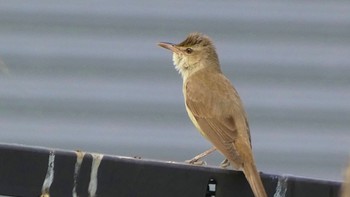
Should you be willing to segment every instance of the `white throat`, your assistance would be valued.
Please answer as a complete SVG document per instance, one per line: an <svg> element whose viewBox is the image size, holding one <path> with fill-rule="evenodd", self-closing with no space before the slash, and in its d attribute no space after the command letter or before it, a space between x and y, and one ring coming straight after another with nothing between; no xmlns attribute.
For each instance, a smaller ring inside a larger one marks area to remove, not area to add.
<svg viewBox="0 0 350 197"><path fill-rule="evenodd" d="M190 63L189 64L188 59L181 54L179 54L173 53L173 62L175 66L175 68L181 75L184 81L193 73L202 68L200 62Z"/></svg>

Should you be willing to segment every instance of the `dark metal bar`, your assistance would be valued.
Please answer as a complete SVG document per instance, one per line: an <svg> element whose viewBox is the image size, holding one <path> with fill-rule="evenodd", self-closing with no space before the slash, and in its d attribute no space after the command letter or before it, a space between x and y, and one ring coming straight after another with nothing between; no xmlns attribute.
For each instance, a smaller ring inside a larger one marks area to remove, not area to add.
<svg viewBox="0 0 350 197"><path fill-rule="evenodd" d="M146 160L142 159L103 155L71 151L53 150L45 148L31 147L16 145L0 144L0 195L16 196L37 197L46 192L52 197L72 196L76 195L81 197L88 196L101 196L136 197L140 196L165 197L215 197L253 197L251 190L242 172L211 167L202 167L170 162ZM338 197L340 182L316 180L287 176L270 175L261 173L262 178L269 197ZM78 154L82 160L80 164Z"/></svg>

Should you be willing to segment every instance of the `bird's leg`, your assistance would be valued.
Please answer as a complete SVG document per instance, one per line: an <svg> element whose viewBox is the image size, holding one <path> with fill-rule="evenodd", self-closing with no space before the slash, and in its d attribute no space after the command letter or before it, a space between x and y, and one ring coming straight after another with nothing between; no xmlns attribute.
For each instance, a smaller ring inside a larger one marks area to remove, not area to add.
<svg viewBox="0 0 350 197"><path fill-rule="evenodd" d="M229 167L230 165L230 163L228 159L227 158L220 163L220 167L225 168Z"/></svg>
<svg viewBox="0 0 350 197"><path fill-rule="evenodd" d="M207 163L204 161L200 161L200 160L216 150L216 148L215 147L211 147L211 148L200 154L189 160L184 161L190 164L199 165L204 165Z"/></svg>

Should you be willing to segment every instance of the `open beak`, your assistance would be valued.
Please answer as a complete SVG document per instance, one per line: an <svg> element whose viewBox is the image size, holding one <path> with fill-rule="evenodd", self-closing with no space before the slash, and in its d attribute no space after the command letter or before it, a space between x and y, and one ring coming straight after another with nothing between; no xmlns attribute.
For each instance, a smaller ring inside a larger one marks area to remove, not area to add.
<svg viewBox="0 0 350 197"><path fill-rule="evenodd" d="M181 52L176 46L175 44L166 42L159 42L158 44L159 46L172 51L172 52L179 53Z"/></svg>

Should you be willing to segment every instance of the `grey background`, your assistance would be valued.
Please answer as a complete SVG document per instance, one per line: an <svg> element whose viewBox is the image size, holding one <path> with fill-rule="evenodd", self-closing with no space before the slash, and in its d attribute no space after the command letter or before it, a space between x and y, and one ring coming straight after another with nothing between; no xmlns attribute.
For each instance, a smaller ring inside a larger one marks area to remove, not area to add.
<svg viewBox="0 0 350 197"><path fill-rule="evenodd" d="M259 170L267 173L286 174L336 180L342 180L342 172L348 160L350 149L349 126L350 122L350 4L346 1L296 1L290 2L266 1L262 2L230 1L200 1L196 2L182 1L83 1L79 2L63 1L13 1L0 2L0 82L0 142L69 149L164 160L183 161L210 147L209 143L197 132L188 119L183 103L181 78L173 67L170 53L156 46L157 41L181 42L191 31L200 31L212 37L217 47L223 70L239 91L248 113L251 127L253 147ZM217 165L223 158L218 154L214 154L207 159L210 165Z"/></svg>

